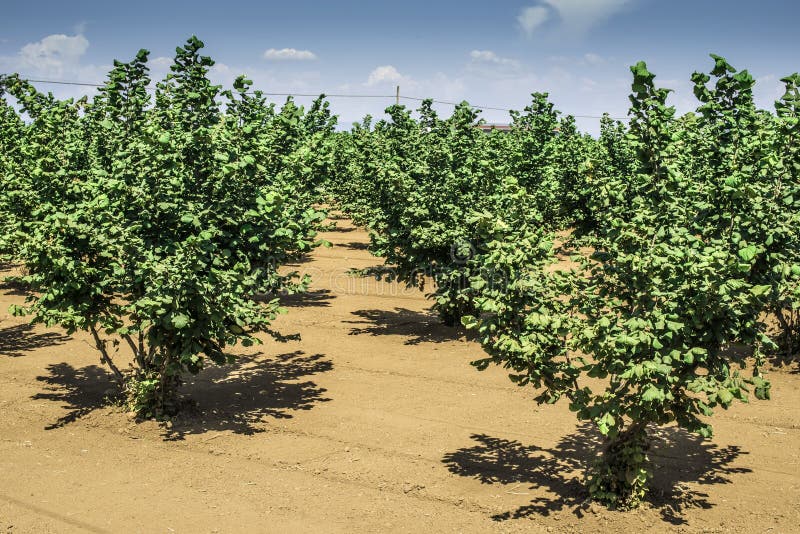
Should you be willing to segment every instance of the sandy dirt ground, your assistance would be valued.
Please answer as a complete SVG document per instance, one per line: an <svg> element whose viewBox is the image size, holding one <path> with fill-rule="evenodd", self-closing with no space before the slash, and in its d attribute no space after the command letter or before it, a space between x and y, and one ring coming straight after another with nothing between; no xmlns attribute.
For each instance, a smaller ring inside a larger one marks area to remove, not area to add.
<svg viewBox="0 0 800 534"><path fill-rule="evenodd" d="M621 513L586 504L581 480L584 467L595 455L598 438L591 428L578 424L565 405L537 407L531 391L513 386L500 368L479 372L468 364L482 352L458 330L442 326L426 310L429 304L419 291L346 273L381 264L366 251L367 235L340 220L338 230L325 235L335 247L319 250L297 268L315 277L311 293L286 299L289 312L275 325L282 333L300 333L303 340L239 350L239 363L227 368L210 368L184 386L183 393L197 401L197 407L168 424L134 423L123 410L105 400L112 384L87 337L31 326L5 312L11 303L21 303L25 295L12 285L0 285L0 531L7 533L118 532L653 532L800 532L800 376L795 366L771 371L773 401L739 405L715 418L715 438L704 441L673 428L656 430L652 456L655 478L647 504L637 512Z"/></svg>

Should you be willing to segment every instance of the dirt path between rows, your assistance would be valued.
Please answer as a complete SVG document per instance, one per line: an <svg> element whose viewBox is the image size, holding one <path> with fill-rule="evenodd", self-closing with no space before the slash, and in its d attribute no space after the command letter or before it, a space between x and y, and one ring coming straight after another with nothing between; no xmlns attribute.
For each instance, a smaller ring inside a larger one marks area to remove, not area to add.
<svg viewBox="0 0 800 534"><path fill-rule="evenodd" d="M536 407L532 391L514 387L499 368L480 373L467 364L482 352L456 329L444 327L425 311L429 304L419 291L346 273L381 264L366 251L367 235L339 220L339 230L325 234L335 247L319 250L297 268L315 277L311 293L285 301L290 311L275 324L282 333L300 333L303 340L244 349L235 367L208 369L183 389L199 403L198 409L165 427L152 422L134 424L122 410L103 401L111 383L87 337L32 327L6 313L9 304L22 302L24 295L11 285L0 285L0 531L11 533L82 532L503 532L800 532L800 375L790 370L772 372L773 401L739 405L716 418L714 439L706 442L674 429L659 430L652 453L656 480L647 506L627 515L585 505L581 470L593 456L597 437L590 428L578 425L565 405Z"/></svg>

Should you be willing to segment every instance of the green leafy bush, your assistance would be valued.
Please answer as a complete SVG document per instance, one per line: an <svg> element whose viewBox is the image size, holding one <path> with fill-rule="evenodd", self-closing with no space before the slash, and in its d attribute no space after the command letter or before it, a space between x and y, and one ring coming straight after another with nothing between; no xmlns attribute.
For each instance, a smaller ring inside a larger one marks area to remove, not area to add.
<svg viewBox="0 0 800 534"><path fill-rule="evenodd" d="M522 113L514 113L511 133L493 131L487 134L478 129L479 113L465 102L458 105L450 117L442 120L433 109L431 100L423 102L416 119L402 105L387 108L389 118L373 125L369 118L338 139L328 191L343 210L370 230L372 252L384 258L402 282L423 288L426 280L431 278L434 288L429 295L434 302L433 307L447 324L456 324L462 315L474 312L472 278L475 267L472 257L485 247L487 235L475 225L480 217L504 217L507 209L523 209L548 228L564 227L577 217L577 208L585 192L577 178L593 144L591 139L578 133L570 116L560 120L545 94L534 94L532 104ZM511 197L519 206L509 206Z"/></svg>
<svg viewBox="0 0 800 534"><path fill-rule="evenodd" d="M463 318L464 326L476 330L489 358L474 362L481 369L494 362L512 370L512 381L540 388L539 402L554 402L565 397L579 419L593 421L608 441L603 453L589 470L587 484L592 497L620 510L638 506L645 494L649 477L647 425L674 424L708 437L712 429L707 419L716 407L727 408L736 400L747 401L749 394L768 400L771 386L762 375L763 349L775 346L767 334L766 311L790 300L797 232L788 230L797 217L785 162L790 157L786 149L776 150L777 132L793 121L755 110L751 96L752 78L746 73L737 73L721 58L715 56L715 89L704 88L710 76L694 75L701 104L697 114L677 119L666 101L669 91L655 87L653 74L641 63L632 68L631 123L623 137L623 127L604 120L599 156L583 169L582 181L595 189L583 221L592 221L570 240L578 263L571 269L554 266L554 251L542 229L519 222L506 225L495 219L489 227L497 237L486 253L475 256L481 267L472 285L483 288L474 299L478 314ZM496 283L486 273L503 273L506 282ZM738 371L752 361L753 371L749 377Z"/></svg>
<svg viewBox="0 0 800 534"><path fill-rule="evenodd" d="M4 157L4 179L13 181L4 196L5 206L23 199L12 209L3 209L4 224L13 229L10 247L27 269L22 279L35 292L14 312L41 323L91 332L99 351L127 392L130 407L146 417L176 412L176 391L184 373L199 373L208 359L220 365L234 359L225 350L232 345L260 343L259 332L282 339L269 325L282 310L277 300L278 291L302 291L309 281L278 269L319 245L316 233L326 214L312 207L313 187L296 170L307 158L306 132L298 126L306 119L319 133L330 129L330 120L319 108L313 117L290 105L275 115L260 94L248 94L249 81L239 77L232 90L223 93L207 79L213 60L200 54L203 43L194 37L178 50L170 73L150 97L146 50L129 63L116 62L105 86L93 101L59 101L36 92L30 85L16 78L6 82L10 94L16 98L31 122L17 127L22 156L7 163ZM133 367L127 372L114 361L119 347L130 349ZM294 138L287 139L286 130L298 128Z"/></svg>

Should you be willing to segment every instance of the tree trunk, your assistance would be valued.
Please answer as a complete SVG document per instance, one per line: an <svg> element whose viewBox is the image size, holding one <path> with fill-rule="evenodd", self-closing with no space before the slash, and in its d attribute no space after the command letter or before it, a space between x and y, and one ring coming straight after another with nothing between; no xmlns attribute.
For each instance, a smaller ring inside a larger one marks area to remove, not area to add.
<svg viewBox="0 0 800 534"><path fill-rule="evenodd" d="M647 490L647 484L652 475L647 468L648 460L646 452L649 446L645 422L636 422L610 439L601 455L590 469L588 474L590 495L594 499L613 509L628 510L639 506Z"/></svg>

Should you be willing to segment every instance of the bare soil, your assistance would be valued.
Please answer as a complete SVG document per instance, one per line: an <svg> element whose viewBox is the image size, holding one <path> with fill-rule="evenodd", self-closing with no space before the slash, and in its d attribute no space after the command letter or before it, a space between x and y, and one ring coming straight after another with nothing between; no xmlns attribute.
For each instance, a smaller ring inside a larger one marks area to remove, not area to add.
<svg viewBox="0 0 800 534"><path fill-rule="evenodd" d="M520 532L800 532L800 374L792 367L772 370L773 401L739 405L715 416L715 438L705 441L674 428L654 429L654 487L644 508L628 514L587 504L581 474L596 453L598 437L590 427L578 424L565 405L536 406L533 391L512 385L501 368L479 372L469 365L482 351L458 329L445 327L426 311L429 305L421 292L371 278L348 275L348 271L381 265L365 249L367 235L339 220L339 230L325 234L335 247L319 250L297 268L315 277L311 293L285 299L289 312L275 324L282 333L300 333L303 340L239 350L239 363L225 368L210 368L184 386L183 393L198 404L170 423L134 423L123 410L108 399L114 388L87 336L30 326L5 312L10 304L23 302L24 292L10 284L0 285L0 531L11 533L84 532Z"/></svg>

